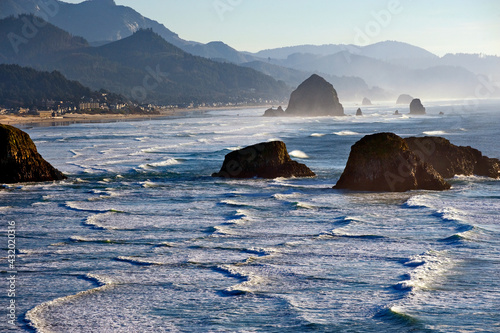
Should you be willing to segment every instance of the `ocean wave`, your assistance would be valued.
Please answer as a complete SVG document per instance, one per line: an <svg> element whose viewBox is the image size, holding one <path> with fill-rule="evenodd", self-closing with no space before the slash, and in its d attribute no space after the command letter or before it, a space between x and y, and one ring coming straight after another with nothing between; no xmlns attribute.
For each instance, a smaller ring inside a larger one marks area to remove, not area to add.
<svg viewBox="0 0 500 333"><path fill-rule="evenodd" d="M102 292L110 288L116 284L111 278L105 276L93 274L85 274L84 278L96 284L96 288L91 289L77 293L77 294L61 297L41 304L28 311L25 316L25 319L31 328L38 332L50 332L54 328L44 317L44 313L50 313L53 308L62 306L66 303L71 301L77 298L99 292Z"/></svg>
<svg viewBox="0 0 500 333"><path fill-rule="evenodd" d="M434 216L438 217L444 221L449 222L462 222L466 221L466 217L465 213L453 207L446 207L444 208L439 210L433 214Z"/></svg>
<svg viewBox="0 0 500 333"><path fill-rule="evenodd" d="M247 270L242 267L235 266L231 265L218 265L215 270L222 273L234 278L240 279L242 282L232 286L226 288L223 292L228 295L238 295L247 293L251 293L255 292L257 286L264 283L266 280L261 276Z"/></svg>
<svg viewBox="0 0 500 333"><path fill-rule="evenodd" d="M232 223L236 223L236 224L245 222L250 220L251 219L251 215L247 210L239 209L234 212L234 213L227 217L227 220Z"/></svg>
<svg viewBox="0 0 500 333"><path fill-rule="evenodd" d="M309 136L314 137L322 137L328 134L322 133L313 133Z"/></svg>
<svg viewBox="0 0 500 333"><path fill-rule="evenodd" d="M434 131L426 131L422 132L422 134L430 136L441 135L445 135L449 133L446 132L441 130L438 130Z"/></svg>
<svg viewBox="0 0 500 333"><path fill-rule="evenodd" d="M89 216L83 223L85 225L98 230L115 230L116 228L108 226L103 225L100 221L104 219L106 219L116 214L122 212L111 210L109 211L104 212L106 213L101 213Z"/></svg>
<svg viewBox="0 0 500 333"><path fill-rule="evenodd" d="M177 160L173 158L169 158L169 159L163 161L151 163L148 163L139 165L139 168L145 170L149 170L155 168L163 167L180 164L180 161Z"/></svg>
<svg viewBox="0 0 500 333"><path fill-rule="evenodd" d="M118 261L126 262L134 265L145 266L162 265L165 263L149 260L145 258L132 256L120 256L115 259Z"/></svg>
<svg viewBox="0 0 500 333"><path fill-rule="evenodd" d="M293 205L298 209L305 209L314 210L318 208L316 206L303 202L294 202Z"/></svg>
<svg viewBox="0 0 500 333"><path fill-rule="evenodd" d="M305 153L302 151L298 150L295 150L291 152L290 151L289 155L296 158L307 159L310 157Z"/></svg>
<svg viewBox="0 0 500 333"><path fill-rule="evenodd" d="M405 202L404 206L405 206L409 208L434 208L434 206L430 203L433 202L433 198L427 195L417 195L410 198Z"/></svg>
<svg viewBox="0 0 500 333"><path fill-rule="evenodd" d="M355 135L359 135L361 134L353 131L347 130L343 130L345 131L334 132L333 134L340 136L346 136Z"/></svg>
<svg viewBox="0 0 500 333"><path fill-rule="evenodd" d="M78 242L85 243L101 243L108 244L117 243L113 241L108 239L103 239L87 238L79 236L73 236L69 237L69 239L71 242L80 243ZM57 244L60 245L62 245L62 243Z"/></svg>
<svg viewBox="0 0 500 333"><path fill-rule="evenodd" d="M321 239L330 238L344 238L363 239L383 239L387 238L387 237L379 235L357 235L346 232L339 229L334 229L334 230L323 232L317 237Z"/></svg>
<svg viewBox="0 0 500 333"><path fill-rule="evenodd" d="M398 290L409 291L425 290L431 288L433 282L443 276L454 264L452 260L448 257L448 253L445 251L438 251L430 250L422 254L410 257L404 264L405 266L414 268L413 270L406 274L407 279L396 284L394 288Z"/></svg>
<svg viewBox="0 0 500 333"><path fill-rule="evenodd" d="M239 202L231 200L223 200L218 203L220 204L229 206L242 207L250 206L250 204L246 203Z"/></svg>

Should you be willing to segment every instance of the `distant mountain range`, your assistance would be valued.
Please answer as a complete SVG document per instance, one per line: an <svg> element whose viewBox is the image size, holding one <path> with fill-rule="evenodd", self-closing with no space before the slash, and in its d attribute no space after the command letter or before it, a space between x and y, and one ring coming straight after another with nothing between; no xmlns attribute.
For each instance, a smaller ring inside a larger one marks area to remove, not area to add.
<svg viewBox="0 0 500 333"><path fill-rule="evenodd" d="M29 39L21 36L26 22L33 22L35 16L23 15L16 18L10 17L0 21L0 62L29 66L42 70L58 70L71 80L76 80L89 87L98 90L103 88L112 92L121 94L133 100L145 103L171 104L233 102L262 102L262 100L285 99L289 93L289 89L284 82L278 81L258 71L228 63L222 63L189 54L169 43L151 30L139 30L129 37L97 47L91 47L82 37L75 37L49 23L43 22L42 27ZM16 38L12 33L18 33Z"/></svg>
<svg viewBox="0 0 500 333"><path fill-rule="evenodd" d="M31 13L47 19L51 23L75 36L80 36L86 39L74 39L71 45L67 45L70 49L88 41L87 50L92 46L100 46L128 38L140 29L150 29L166 41L187 53L210 59L219 63L231 63L256 70L286 83L290 91L313 73L322 75L335 86L341 99L357 101L365 97L375 100L392 99L402 93L406 93L423 98L457 98L478 97L478 89L483 90L486 83L488 92L480 97L500 97L500 88L492 90L493 82L500 82L500 57L465 54L449 55L439 57L421 48L401 42L388 41L361 47L353 45L302 45L261 51L256 53L240 52L221 42L213 42L205 44L184 40L163 25L147 18L128 7L116 5L113 0L89 0L75 5L56 0L39 1L33 0L0 0L0 18L27 13ZM94 88L106 86L122 93L131 87L123 87L122 83L112 82L121 76L129 78L144 76L144 68L137 68L116 58L117 54L104 57L99 53L102 49L98 47L91 52L85 51L77 57L74 51L70 61L67 57L59 64L37 63L31 60L27 63L47 69L55 67L73 79L77 79ZM90 57L100 58L93 66L98 66L103 73L100 77L81 72L78 68L70 68L77 64L88 70L88 62L96 60ZM31 47L25 51L52 57L53 47L49 48L49 52L40 44L38 49ZM200 62L200 66L209 65L213 74L221 69L212 64ZM4 52L0 51L0 62L6 61ZM185 91L191 94L198 90L191 87ZM285 88L274 88L272 93L281 92ZM104 73L114 70L115 74L106 77ZM220 97L223 84L214 96ZM197 93L198 98L204 98L204 93ZM207 84L207 92L215 87ZM152 58L160 63L158 54ZM154 93L148 97L160 98ZM137 57L142 53L134 49ZM203 81L194 80L199 86ZM225 91L225 96L233 92ZM181 92L174 89L175 95ZM131 48L137 47L129 44Z"/></svg>

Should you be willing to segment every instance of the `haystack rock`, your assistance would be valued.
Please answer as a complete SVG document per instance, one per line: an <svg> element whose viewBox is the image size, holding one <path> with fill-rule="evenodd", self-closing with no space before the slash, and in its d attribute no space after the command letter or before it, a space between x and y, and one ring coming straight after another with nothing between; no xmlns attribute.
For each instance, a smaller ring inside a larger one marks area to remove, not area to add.
<svg viewBox="0 0 500 333"><path fill-rule="evenodd" d="M28 134L12 126L0 124L0 183L38 182L59 180L66 179L66 177L46 161L42 157L37 151L36 147Z"/></svg>
<svg viewBox="0 0 500 333"><path fill-rule="evenodd" d="M396 102L396 104L407 105L411 103L411 102L414 98L411 96L407 94L401 94L398 98Z"/></svg>
<svg viewBox="0 0 500 333"><path fill-rule="evenodd" d="M424 115L426 114L426 110L422 103L420 99L413 99L410 104L410 114L413 115Z"/></svg>
<svg viewBox="0 0 500 333"><path fill-rule="evenodd" d="M372 104L371 100L365 97L362 102L362 105L365 106L371 106Z"/></svg>
<svg viewBox="0 0 500 333"><path fill-rule="evenodd" d="M300 85L291 95L289 104L285 114L295 116L344 116L344 108L340 102L336 91L333 86L323 78L315 74L314 74Z"/></svg>
<svg viewBox="0 0 500 333"><path fill-rule="evenodd" d="M285 115L285 111L283 110L281 106L280 106L276 109L270 108L265 111L264 116L265 117L278 117L283 116Z"/></svg>
<svg viewBox="0 0 500 333"><path fill-rule="evenodd" d="M305 165L292 160L287 151L285 143L280 141L266 142L247 147L230 153L226 155L221 169L218 173L214 173L212 177L243 178L264 178L271 179L281 177L289 178L292 177L312 177L316 175Z"/></svg>
<svg viewBox="0 0 500 333"><path fill-rule="evenodd" d="M356 116L362 116L363 114L361 109L359 107L356 112Z"/></svg>
<svg viewBox="0 0 500 333"><path fill-rule="evenodd" d="M361 191L394 192L402 192L419 189L430 190L445 190L451 187L432 166L424 162L410 150L405 140L392 133L380 133L366 136L352 146L350 155L344 172L334 188Z"/></svg>
<svg viewBox="0 0 500 333"><path fill-rule="evenodd" d="M441 137L410 137L405 140L411 150L425 162L433 166L433 168L445 178L450 178L456 175L474 175L495 178L500 178L500 160L495 158L490 158L485 156L478 150L471 147L456 146L446 139Z"/></svg>

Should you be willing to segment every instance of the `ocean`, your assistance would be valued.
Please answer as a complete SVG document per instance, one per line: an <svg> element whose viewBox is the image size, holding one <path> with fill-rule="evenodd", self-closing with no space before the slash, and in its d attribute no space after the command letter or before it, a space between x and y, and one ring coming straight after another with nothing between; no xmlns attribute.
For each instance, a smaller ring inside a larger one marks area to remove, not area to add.
<svg viewBox="0 0 500 333"><path fill-rule="evenodd" d="M2 317L0 331L73 332L500 332L500 180L459 175L450 180L453 189L444 192L414 191L403 193L342 192L332 189L344 169L352 145L366 134L390 131L402 136L443 135L456 145L471 145L490 157L500 158L500 102L486 101L463 108L462 103L446 102L426 103L428 116L394 116L395 105L363 107L364 117L302 118L263 118L263 108L191 113L187 116L155 120L22 128L30 134L42 156L70 177L64 182L4 185L0 190L1 249L0 264ZM310 166L317 178L229 180L211 177L221 166L226 154L241 147L272 140L284 140L293 159ZM15 298L7 294L10 272L7 251L9 222L15 230ZM15 320L9 323L7 305L15 299ZM354 115L357 105L346 106L346 114Z"/></svg>

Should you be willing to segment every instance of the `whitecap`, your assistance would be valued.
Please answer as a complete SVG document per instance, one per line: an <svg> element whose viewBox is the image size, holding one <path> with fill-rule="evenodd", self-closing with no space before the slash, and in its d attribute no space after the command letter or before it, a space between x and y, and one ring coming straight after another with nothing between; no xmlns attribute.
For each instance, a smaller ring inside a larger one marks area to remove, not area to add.
<svg viewBox="0 0 500 333"><path fill-rule="evenodd" d="M438 135L445 135L449 133L446 132L441 130L438 130L434 131L427 131L421 132L425 135L433 136Z"/></svg>
<svg viewBox="0 0 500 333"><path fill-rule="evenodd" d="M322 137L326 135L325 133L313 133L309 136L314 137Z"/></svg>
<svg viewBox="0 0 500 333"><path fill-rule="evenodd" d="M146 266L155 265L162 265L165 263L153 261L144 258L132 256L120 256L116 258L117 261L121 261L136 265Z"/></svg>
<svg viewBox="0 0 500 333"><path fill-rule="evenodd" d="M88 217L83 223L84 225L100 230L113 230L117 228L103 225L101 221L106 219L118 213L115 211L106 211L108 212L97 214L95 214Z"/></svg>
<svg viewBox="0 0 500 333"><path fill-rule="evenodd" d="M291 152L290 151L289 155L296 158L307 159L310 157L305 153L302 151L298 150L295 150Z"/></svg>
<svg viewBox="0 0 500 333"><path fill-rule="evenodd" d="M426 195L417 195L408 199L405 203L406 206L412 208L434 208L434 206L430 203L432 202L432 198L430 196Z"/></svg>
<svg viewBox="0 0 500 333"><path fill-rule="evenodd" d="M335 132L333 134L340 136L358 135L360 134L358 133L353 131L347 130L343 130L345 131Z"/></svg>
<svg viewBox="0 0 500 333"><path fill-rule="evenodd" d="M218 270L224 272L232 277L237 278L244 281L235 285L229 287L225 289L226 292L231 293L250 293L254 292L257 286L264 283L267 280L261 276L249 271L245 271L244 267L239 267L231 265L221 265L216 267Z"/></svg>
<svg viewBox="0 0 500 333"><path fill-rule="evenodd" d="M105 276L93 274L86 274L84 277L98 285L98 287L80 292L76 294L58 298L38 305L26 313L25 318L31 328L38 332L48 332L52 331L53 326L44 319L44 313L51 312L51 309L55 307L62 306L66 303L80 297L103 291L113 286L116 283L110 278Z"/></svg>
<svg viewBox="0 0 500 333"><path fill-rule="evenodd" d="M153 168L165 167L168 166L180 164L181 163L177 160L173 158L169 158L169 159L157 162L144 164L142 164L138 167L144 170L149 170Z"/></svg>

